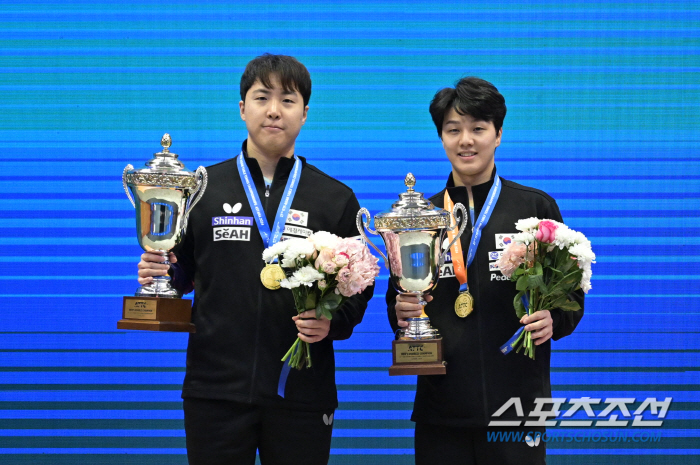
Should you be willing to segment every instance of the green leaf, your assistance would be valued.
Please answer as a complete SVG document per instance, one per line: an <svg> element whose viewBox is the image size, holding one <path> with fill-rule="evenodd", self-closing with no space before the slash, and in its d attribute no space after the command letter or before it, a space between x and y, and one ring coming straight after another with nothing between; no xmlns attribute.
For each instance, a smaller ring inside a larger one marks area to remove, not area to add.
<svg viewBox="0 0 700 465"><path fill-rule="evenodd" d="M565 290L559 287L555 287L547 296L553 299L554 299L558 298L562 296L566 296L566 294Z"/></svg>
<svg viewBox="0 0 700 465"><path fill-rule="evenodd" d="M550 254L546 254L544 257L544 266L547 267L551 267L555 262L556 264L556 257L553 258Z"/></svg>
<svg viewBox="0 0 700 465"><path fill-rule="evenodd" d="M541 275L543 274L543 270L542 265L538 262L536 262L534 268L533 266L534 271L533 275Z"/></svg>
<svg viewBox="0 0 700 465"><path fill-rule="evenodd" d="M560 263L558 267L562 272L566 274L576 263L576 261L570 258L570 255L567 250L563 250L562 253Z"/></svg>
<svg viewBox="0 0 700 465"><path fill-rule="evenodd" d="M516 283L516 290L520 291L524 291L528 289L529 277L530 276L524 275L519 277Z"/></svg>
<svg viewBox="0 0 700 465"><path fill-rule="evenodd" d="M560 279L564 277L564 273L560 270L552 267L553 268L548 268L551 270L553 277L553 279Z"/></svg>
<svg viewBox="0 0 700 465"><path fill-rule="evenodd" d="M514 271L513 276L521 276L524 272L525 274L525 269L521 266L520 266Z"/></svg>
<svg viewBox="0 0 700 465"><path fill-rule="evenodd" d="M576 311L580 309L581 309L581 307L579 303L574 301L568 301L562 305L557 306L563 310L568 311Z"/></svg>
<svg viewBox="0 0 700 465"><path fill-rule="evenodd" d="M565 289L573 286L580 282L582 275L583 271L577 268L577 269L573 271L567 275L560 281L559 285Z"/></svg>
<svg viewBox="0 0 700 465"><path fill-rule="evenodd" d="M305 306L306 310L316 308L316 294L313 292L308 292L310 293L306 296L305 302Z"/></svg>
<svg viewBox="0 0 700 465"><path fill-rule="evenodd" d="M561 306L565 304L568 300L566 294L562 294L553 299L550 306L552 308L561 308Z"/></svg>
<svg viewBox="0 0 700 465"><path fill-rule="evenodd" d="M332 317L333 315L331 311L326 309L323 309L323 314L328 320L332 320Z"/></svg>
<svg viewBox="0 0 700 465"><path fill-rule="evenodd" d="M322 313L328 317L325 312L331 313L338 309L342 301L342 296L334 293L331 293L324 296L319 303L318 307L321 309Z"/></svg>
<svg viewBox="0 0 700 465"><path fill-rule="evenodd" d="M527 313L527 309L525 309L524 305L521 298L524 294L524 291L520 291L522 292L518 292L514 298L513 303L517 317L520 319Z"/></svg>
<svg viewBox="0 0 700 465"><path fill-rule="evenodd" d="M527 288L530 289L534 289L538 288L544 292L546 292L546 286L545 286L542 274L538 274L540 275L530 276L528 277L528 281Z"/></svg>

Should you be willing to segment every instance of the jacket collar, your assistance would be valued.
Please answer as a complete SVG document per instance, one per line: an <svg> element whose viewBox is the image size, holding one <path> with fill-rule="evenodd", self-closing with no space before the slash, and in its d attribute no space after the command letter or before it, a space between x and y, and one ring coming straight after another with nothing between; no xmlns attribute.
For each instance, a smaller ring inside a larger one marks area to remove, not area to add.
<svg viewBox="0 0 700 465"><path fill-rule="evenodd" d="M490 180L484 183L478 185L472 186L472 192L474 199L476 213L477 215L486 201L489 191L493 185L495 176L497 171L494 165ZM469 204L467 191L465 186L455 186L452 172L450 172L447 182L446 188L451 198L454 202L462 202L467 208Z"/></svg>
<svg viewBox="0 0 700 465"><path fill-rule="evenodd" d="M257 160L253 158L249 157L247 150L247 139L242 142L241 150L244 155L246 163L255 181L263 182L263 176ZM281 179L282 180L287 179L294 165L294 158L280 158L275 169L273 180ZM302 161L302 169L306 164L306 160L303 156L296 155Z"/></svg>

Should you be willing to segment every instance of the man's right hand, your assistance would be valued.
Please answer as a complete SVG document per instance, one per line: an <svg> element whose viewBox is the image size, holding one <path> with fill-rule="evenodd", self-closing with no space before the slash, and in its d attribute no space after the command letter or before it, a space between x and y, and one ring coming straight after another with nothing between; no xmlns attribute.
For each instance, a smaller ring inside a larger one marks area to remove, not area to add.
<svg viewBox="0 0 700 465"><path fill-rule="evenodd" d="M138 281L142 286L152 282L154 276L165 276L168 274L169 266L164 264L164 256L160 254L152 252L144 252L141 256L141 260L138 264ZM169 252L169 259L170 263L176 263L177 259L173 252Z"/></svg>
<svg viewBox="0 0 700 465"><path fill-rule="evenodd" d="M397 294L395 309L399 327L407 327L408 323L407 318L416 318L421 316L424 307L419 304L419 296L412 294ZM426 302L430 302L434 298L427 293L422 296Z"/></svg>

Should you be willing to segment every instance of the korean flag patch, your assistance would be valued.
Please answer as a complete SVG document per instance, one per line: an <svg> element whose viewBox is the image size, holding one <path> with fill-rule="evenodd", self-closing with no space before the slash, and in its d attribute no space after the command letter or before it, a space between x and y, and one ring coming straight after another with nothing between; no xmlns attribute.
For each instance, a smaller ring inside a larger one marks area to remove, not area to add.
<svg viewBox="0 0 700 465"><path fill-rule="evenodd" d="M503 233L501 234L496 234L495 237L496 248L499 249L503 249L511 243L513 239L514 234Z"/></svg>

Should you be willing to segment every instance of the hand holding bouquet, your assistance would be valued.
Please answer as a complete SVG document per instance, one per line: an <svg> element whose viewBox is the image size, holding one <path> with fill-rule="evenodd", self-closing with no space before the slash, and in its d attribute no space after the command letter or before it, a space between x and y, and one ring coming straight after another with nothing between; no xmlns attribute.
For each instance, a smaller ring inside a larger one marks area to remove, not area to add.
<svg viewBox="0 0 700 465"><path fill-rule="evenodd" d="M315 308L317 318L324 316L329 320L348 298L365 290L379 273L378 259L371 254L365 244L353 238L342 239L335 235L324 231L320 231L305 239L291 239L279 242L263 251L263 260L268 263L278 260L287 277L279 282L281 287L292 290L296 309L299 314ZM289 360L289 365L294 368L312 367L309 343L298 338L281 360Z"/></svg>
<svg viewBox="0 0 700 465"><path fill-rule="evenodd" d="M529 218L520 220L516 224L516 229L521 232L513 236L513 242L507 246L497 264L501 273L516 282L517 293L513 302L517 317L521 319L524 315L531 315L539 310L559 308L566 311L575 311L581 308L577 302L570 300L569 295L580 288L586 293L591 289L590 279L592 275L591 264L595 262L595 255L592 251L590 242L582 233L572 230L562 223L547 219ZM516 339L502 347L502 352L507 353L518 345L517 352L523 349L530 358L535 359L534 348L530 332L521 329Z"/></svg>

